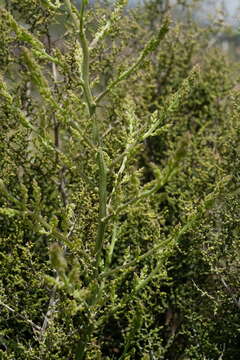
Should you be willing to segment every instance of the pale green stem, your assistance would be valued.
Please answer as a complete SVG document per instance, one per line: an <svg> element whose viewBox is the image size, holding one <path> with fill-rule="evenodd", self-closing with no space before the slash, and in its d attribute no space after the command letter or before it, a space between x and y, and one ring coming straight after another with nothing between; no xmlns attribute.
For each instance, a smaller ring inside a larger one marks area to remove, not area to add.
<svg viewBox="0 0 240 360"><path fill-rule="evenodd" d="M85 33L83 24L84 8L84 1L81 2L81 7L79 17L74 13L72 5L70 0L65 0L65 3L69 11L73 21L75 27L79 32L79 42L82 49L83 57L81 69L82 83L84 94L86 101L89 113L89 115L93 122L94 141L96 145L98 151L97 158L97 162L99 173L99 214L97 231L95 248L96 256L96 264L98 268L100 262L101 256L102 247L104 239L107 220L106 221L107 209L107 170L105 162L103 148L101 138L97 121L96 116L96 105L93 98L92 93L90 86L89 65L89 48Z"/></svg>
<svg viewBox="0 0 240 360"><path fill-rule="evenodd" d="M106 272L101 273L99 277L103 278L111 276L116 273L125 269L130 269L132 266L134 270L134 268L137 264L138 263L148 257L160 250L164 251L165 249L169 249L170 246L178 243L182 235L184 234L191 229L197 220L199 216L198 209L194 214L190 215L185 225L181 227L182 228L178 230L176 234L175 234L169 238L163 241L146 252L133 260L125 264L119 266L114 269L105 271Z"/></svg>
<svg viewBox="0 0 240 360"><path fill-rule="evenodd" d="M108 249L108 251L106 259L106 267L107 269L110 265L112 261L112 257L114 249L117 239L117 223L114 223L113 228L112 237L110 245Z"/></svg>
<svg viewBox="0 0 240 360"><path fill-rule="evenodd" d="M129 69L125 71L114 81L96 98L96 103L99 103L102 98L113 88L119 83L126 79L127 78L136 70L143 60L146 54L142 53L137 60Z"/></svg>
<svg viewBox="0 0 240 360"><path fill-rule="evenodd" d="M104 158L99 130L96 117L96 106L94 102L90 86L89 65L89 49L83 25L84 9L84 0L82 0L79 17L75 14L70 0L65 0L65 3L69 11L73 21L76 31L79 31L79 42L82 49L83 57L81 68L81 81L87 106L88 108L89 116L92 120L94 143L97 149L97 162L99 173L99 214L97 232L95 247L97 269L100 261L102 245L104 239L106 223L106 220L102 221L102 218L106 218L106 204L107 194L106 189L107 185L106 168ZM93 325L91 321L90 312L85 327L85 328L76 349L76 356L77 360L83 360L85 357L86 345L90 338L93 330Z"/></svg>
<svg viewBox="0 0 240 360"><path fill-rule="evenodd" d="M137 292L144 288L154 277L155 275L159 274L160 271L162 266L161 258L159 259L158 260L158 264L156 266L148 276L143 280L139 281L135 289L135 292ZM166 277L166 273L163 272L162 276L160 277L164 278ZM160 278L158 275L158 280L159 282Z"/></svg>
<svg viewBox="0 0 240 360"><path fill-rule="evenodd" d="M141 261L160 250L162 247L164 251L165 248L168 248L175 239L175 237L171 237L170 239L167 239L149 250L143 254L139 256L133 260L128 262L128 263L121 265L111 270L106 271L100 274L99 277L100 278L104 278L108 277L125 269L131 269L131 267L133 267L132 270L134 270L134 267Z"/></svg>
<svg viewBox="0 0 240 360"><path fill-rule="evenodd" d="M107 171L105 163L103 151L100 148L97 158L99 170L99 216L97 234L95 250L96 252L96 263L97 267L99 266L100 262L102 247L104 239L105 232L107 221L106 217L107 215Z"/></svg>
<svg viewBox="0 0 240 360"><path fill-rule="evenodd" d="M157 46L164 36L168 30L168 19L163 25L159 31L157 35L157 39L153 39L147 44L138 57L133 65L128 69L120 74L120 76L109 85L96 99L96 103L99 103L102 98L113 88L118 84L129 77L129 76L135 72L149 53L153 51Z"/></svg>
<svg viewBox="0 0 240 360"><path fill-rule="evenodd" d="M102 145L101 137L99 131L98 125L96 117L96 105L95 105L90 87L89 74L89 51L87 41L83 27L83 22L84 2L82 2L81 10L80 15L80 33L79 38L83 53L82 72L82 78L84 86L84 92L86 99L90 116L93 120L93 124L94 132L95 142L98 148L97 161L99 172L99 215L97 233L95 249L96 255L96 263L97 267L99 266L104 238L106 226L106 220L105 220L107 212L106 213L107 195L107 172Z"/></svg>

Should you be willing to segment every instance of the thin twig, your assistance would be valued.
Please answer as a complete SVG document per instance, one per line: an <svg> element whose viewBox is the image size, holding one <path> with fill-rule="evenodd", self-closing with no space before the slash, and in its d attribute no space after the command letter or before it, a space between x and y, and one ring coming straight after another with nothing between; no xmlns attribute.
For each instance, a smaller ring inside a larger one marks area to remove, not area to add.
<svg viewBox="0 0 240 360"><path fill-rule="evenodd" d="M240 311L240 299L238 300L235 295L234 295L232 290L227 284L223 277L221 277L221 281L223 285L224 286L228 293L231 297L234 303Z"/></svg>
<svg viewBox="0 0 240 360"><path fill-rule="evenodd" d="M57 286L55 285L52 291L49 302L47 311L44 316L44 320L41 329L41 337L43 338L49 323L55 310L56 302L57 304L56 294ZM68 199L65 184L66 183L65 178L65 172L66 168L64 165L59 172L59 189L61 196L63 205L65 209L68 203ZM56 149L60 151L61 143L60 138L59 123L53 114L54 130L54 141ZM55 91L57 86L57 73L56 64L52 62L52 72L54 83ZM52 46L51 37L48 31L48 50L51 55L52 50ZM55 159L56 163L56 168L59 164L59 154L57 150ZM59 281L59 277L57 274L56 280L57 284ZM71 229L67 237L67 241L72 231ZM64 245L64 252L66 252L66 242Z"/></svg>
<svg viewBox="0 0 240 360"><path fill-rule="evenodd" d="M0 305L1 305L11 312L13 313L19 318L23 320L32 326L34 332L38 332L41 331L41 327L37 325L31 320L27 318L21 314L19 313L11 307L10 306L6 304L1 301L0 300Z"/></svg>

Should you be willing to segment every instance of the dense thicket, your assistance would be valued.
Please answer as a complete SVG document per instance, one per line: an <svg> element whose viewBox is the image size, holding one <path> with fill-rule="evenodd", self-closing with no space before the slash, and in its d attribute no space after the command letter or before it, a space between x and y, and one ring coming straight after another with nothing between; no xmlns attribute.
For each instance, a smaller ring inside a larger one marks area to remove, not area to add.
<svg viewBox="0 0 240 360"><path fill-rule="evenodd" d="M240 308L239 295L239 210L240 150L239 97L237 67L221 51L211 47L211 39L217 28L200 28L191 21L189 8L187 22L172 21L168 1L150 1L143 7L127 10L125 0L116 3L98 2L91 7L83 0L78 10L71 1L43 0L3 1L0 11L0 75L0 122L0 182L1 290L0 355L2 359L160 359L169 360L238 359L240 337L239 314Z"/></svg>

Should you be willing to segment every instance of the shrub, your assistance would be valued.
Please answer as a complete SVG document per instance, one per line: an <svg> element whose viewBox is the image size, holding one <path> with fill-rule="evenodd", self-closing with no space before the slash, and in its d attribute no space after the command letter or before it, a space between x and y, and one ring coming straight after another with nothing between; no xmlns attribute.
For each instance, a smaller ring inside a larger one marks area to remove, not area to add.
<svg viewBox="0 0 240 360"><path fill-rule="evenodd" d="M214 49L207 51L209 36L195 25L170 24L163 7L159 14L161 21L158 30L153 20L154 1L143 16L141 9L125 11L126 0L118 0L113 9L98 7L88 7L87 1L82 1L79 9L68 0L64 2L45 0L38 4L32 0L14 1L1 9L2 48L1 63L1 198L1 305L3 315L1 325L1 356L5 359L208 359L236 359L239 330L237 316L239 309L237 277L239 267L238 222L239 203L237 186L239 177L238 166L238 93L231 92L236 80L229 61Z"/></svg>

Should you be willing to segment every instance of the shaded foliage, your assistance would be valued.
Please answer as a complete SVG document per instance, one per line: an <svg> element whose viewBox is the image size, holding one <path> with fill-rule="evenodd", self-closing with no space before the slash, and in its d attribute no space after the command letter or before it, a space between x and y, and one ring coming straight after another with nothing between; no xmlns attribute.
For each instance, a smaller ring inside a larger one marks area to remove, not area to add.
<svg viewBox="0 0 240 360"><path fill-rule="evenodd" d="M203 30L190 21L187 25L173 22L169 25L167 2L152 1L143 8L125 10L126 1L120 0L113 6L102 2L90 7L84 0L79 11L70 1L8 1L1 9L0 28L2 32L0 64L1 70L0 96L1 100L0 163L1 179L0 216L1 252L1 293L0 354L3 359L189 359L237 359L239 338L239 188L239 95L236 85L237 66L210 45L209 40L214 29Z"/></svg>

